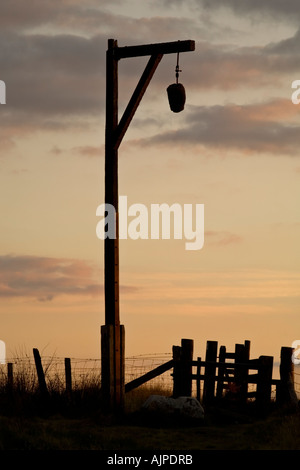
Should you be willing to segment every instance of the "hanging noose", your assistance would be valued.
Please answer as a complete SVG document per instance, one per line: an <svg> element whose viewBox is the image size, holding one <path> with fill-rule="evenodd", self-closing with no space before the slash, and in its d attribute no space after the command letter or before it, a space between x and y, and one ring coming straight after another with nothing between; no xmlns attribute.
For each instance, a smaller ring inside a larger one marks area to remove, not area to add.
<svg viewBox="0 0 300 470"><path fill-rule="evenodd" d="M179 69L179 53L178 51L177 56L177 62L175 70L176 83L170 85L167 89L169 103L170 107L173 112L177 113L183 110L184 108L186 97L184 86L180 83L178 83L179 76L179 72L183 71Z"/></svg>
<svg viewBox="0 0 300 470"><path fill-rule="evenodd" d="M183 71L179 69L179 51L177 54L177 63L175 71L176 79L176 84L178 84L179 72L181 72Z"/></svg>

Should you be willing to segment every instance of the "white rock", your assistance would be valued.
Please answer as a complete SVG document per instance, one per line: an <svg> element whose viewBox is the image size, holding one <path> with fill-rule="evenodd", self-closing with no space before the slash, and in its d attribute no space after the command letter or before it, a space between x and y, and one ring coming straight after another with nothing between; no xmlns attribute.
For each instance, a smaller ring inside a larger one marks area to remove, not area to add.
<svg viewBox="0 0 300 470"><path fill-rule="evenodd" d="M198 400L192 397L183 397L173 398L164 396L156 395L151 395L142 406L142 410L148 414L153 414L157 415L158 414L166 416L175 417L190 419L194 421L197 420L204 420L204 410Z"/></svg>

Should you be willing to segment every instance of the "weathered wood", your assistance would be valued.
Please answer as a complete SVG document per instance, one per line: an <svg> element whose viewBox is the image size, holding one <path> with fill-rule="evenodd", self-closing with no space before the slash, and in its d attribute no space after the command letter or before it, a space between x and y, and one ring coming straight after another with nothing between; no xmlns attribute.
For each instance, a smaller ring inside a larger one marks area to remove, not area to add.
<svg viewBox="0 0 300 470"><path fill-rule="evenodd" d="M235 353L233 352L226 352L225 357L227 359L235 359Z"/></svg>
<svg viewBox="0 0 300 470"><path fill-rule="evenodd" d="M195 49L195 41L179 41L175 42L124 47L119 48L116 39L109 39L106 55L106 117L105 140L105 204L113 207L115 212L114 226L109 228L109 235L105 237L104 244L105 286L105 326L113 326L114 332L112 341L113 355L112 362L110 358L110 352L103 355L108 361L103 370L102 379L102 390L107 395L107 399L114 408L122 408L125 389L124 380L124 368L122 354L122 350L124 343L124 327L120 327L119 302L119 219L118 196L118 148L123 138L135 112L158 65L163 55L168 53L190 51ZM143 56L150 55L148 64L124 113L120 123L118 123L118 61L123 58ZM110 347L107 342L107 330L104 334L106 338L103 343ZM113 384L111 377L111 369L114 377Z"/></svg>
<svg viewBox="0 0 300 470"><path fill-rule="evenodd" d="M186 396L191 396L192 392L192 364L194 363L193 358L193 340L187 339L181 339L181 347L173 346L173 359L174 363L173 380L173 397Z"/></svg>
<svg viewBox="0 0 300 470"><path fill-rule="evenodd" d="M245 355L247 358L248 361L250 358L250 350L251 342L249 340L245 340L244 342L245 350Z"/></svg>
<svg viewBox="0 0 300 470"><path fill-rule="evenodd" d="M7 383L8 391L12 391L13 389L13 363L9 362L7 364Z"/></svg>
<svg viewBox="0 0 300 470"><path fill-rule="evenodd" d="M125 378L125 329L123 324L118 327L113 325L105 325L101 327L101 388L106 408L117 411L122 411L124 402L125 386L124 380Z"/></svg>
<svg viewBox="0 0 300 470"><path fill-rule="evenodd" d="M205 373L204 385L203 394L203 400L206 405L212 402L214 398L215 388L215 377L216 369L217 349L218 345L217 341L207 341L206 354L205 362L206 360Z"/></svg>
<svg viewBox="0 0 300 470"><path fill-rule="evenodd" d="M72 391L72 383L71 364L71 359L69 358L65 358L64 363L65 361L65 375L66 391L68 395L70 395Z"/></svg>
<svg viewBox="0 0 300 470"><path fill-rule="evenodd" d="M181 360L182 374L181 378L182 382L181 387L181 396L192 396L192 371L193 349L193 340L189 339L181 339Z"/></svg>
<svg viewBox="0 0 300 470"><path fill-rule="evenodd" d="M174 362L175 361L171 360L157 367L141 376L133 380L125 385L125 392L127 393L151 380L160 375L171 369L174 366Z"/></svg>
<svg viewBox="0 0 300 470"><path fill-rule="evenodd" d="M115 211L114 228L110 227L110 236L106 237L104 242L105 274L104 285L105 283L105 325L101 330L103 337L101 340L101 357L102 365L101 374L103 397L108 409L119 409L122 404L123 391L124 389L121 352L121 341L119 307L119 233L118 200L118 153L114 146L114 142L115 134L118 123L118 63L114 56L114 52L118 46L116 40L109 40L106 58L106 118L105 141L105 203L114 207Z"/></svg>
<svg viewBox="0 0 300 470"><path fill-rule="evenodd" d="M272 371L273 373L273 357L269 356L260 356L259 359L260 364L258 370L258 376L256 396L256 403L258 407L261 411L267 411L271 401Z"/></svg>
<svg viewBox="0 0 300 470"><path fill-rule="evenodd" d="M199 402L201 398L201 360L200 356L197 360L197 365L196 382L196 397ZM193 374L192 377L193 379Z"/></svg>
<svg viewBox="0 0 300 470"><path fill-rule="evenodd" d="M151 56L147 65L132 96L116 129L115 135L114 144L115 149L119 148L122 140L139 105L150 82L163 56L162 54L156 54Z"/></svg>
<svg viewBox="0 0 300 470"><path fill-rule="evenodd" d="M102 325L101 328L101 389L105 406L107 408L111 409L114 405L114 325Z"/></svg>
<svg viewBox="0 0 300 470"><path fill-rule="evenodd" d="M252 374L248 374L247 380L248 382L248 384L257 384L260 379L260 375L258 373L254 373ZM260 366L258 364L257 369L258 371Z"/></svg>
<svg viewBox="0 0 300 470"><path fill-rule="evenodd" d="M48 391L45 378L44 370L43 370L41 358L39 352L37 348L33 348L33 352L36 368L38 378L40 393L41 391L42 396L47 397L48 395Z"/></svg>
<svg viewBox="0 0 300 470"><path fill-rule="evenodd" d="M106 61L106 118L105 141L105 204L109 204L114 207L116 215L114 223L114 233L112 233L112 227L110 227L111 233L114 237L106 237L104 242L105 268L105 325L119 325L119 261L118 228L118 153L114 146L114 140L118 122L118 62L113 58L114 51L117 47L117 41L109 40Z"/></svg>
<svg viewBox="0 0 300 470"><path fill-rule="evenodd" d="M236 367L234 374L235 382L237 389L240 402L246 402L247 399L248 383L247 381L248 371L247 367ZM249 347L245 348L245 344L235 344L235 359L236 365L239 364L247 363L249 356Z"/></svg>
<svg viewBox="0 0 300 470"><path fill-rule="evenodd" d="M118 388L117 386L117 391L118 395L116 398L117 407L120 411L124 409L125 401L125 329L124 325L120 325L120 360L119 358L120 364L120 374L119 372L120 382Z"/></svg>
<svg viewBox="0 0 300 470"><path fill-rule="evenodd" d="M226 353L226 349L225 345L220 347L219 356L219 362L218 375L217 388L216 395L218 399L221 399L223 395L224 382L225 366Z"/></svg>
<svg viewBox="0 0 300 470"><path fill-rule="evenodd" d="M278 388L278 401L281 405L292 406L297 406L298 400L295 392L294 383L294 365L292 361L293 348L289 347L281 347L280 364L280 384Z"/></svg>
<svg viewBox="0 0 300 470"><path fill-rule="evenodd" d="M150 56L156 54L167 54L194 51L195 49L195 41L191 40L186 40L182 41L177 41L161 43L150 44L133 46L125 46L116 48L114 52L114 56L116 60L133 57Z"/></svg>

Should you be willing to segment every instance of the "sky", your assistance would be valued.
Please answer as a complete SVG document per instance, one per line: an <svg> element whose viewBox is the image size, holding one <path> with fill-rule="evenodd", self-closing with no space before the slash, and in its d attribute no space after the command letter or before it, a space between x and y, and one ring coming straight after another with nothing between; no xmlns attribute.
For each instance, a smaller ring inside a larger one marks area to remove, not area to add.
<svg viewBox="0 0 300 470"><path fill-rule="evenodd" d="M272 355L278 360L281 348L300 338L300 249L300 184L300 106L292 102L292 81L300 79L299 38L300 9L298 0L222 0L153 0L144 2L125 0L42 0L1 0L0 33L0 79L6 84L6 104L0 105L0 202L1 224L0 266L0 339L5 342L8 356L14 357L37 347L42 354L81 358L100 358L100 329L104 322L104 242L96 236L97 207L104 202L104 178L106 53L108 39L114 39L122 46L189 40L195 40L195 51L180 54L180 81L186 89L186 108L179 114L170 112L166 90L175 80L176 54L164 55L119 149L119 192L131 204L204 204L204 246L201 250L186 251L184 239L120 240L120 318L126 332L125 356L170 352L184 338L194 339L195 356L204 357L207 340L214 340L232 350L235 344L251 340L251 356ZM147 62L147 57L122 59L119 63L119 118L125 108Z"/></svg>

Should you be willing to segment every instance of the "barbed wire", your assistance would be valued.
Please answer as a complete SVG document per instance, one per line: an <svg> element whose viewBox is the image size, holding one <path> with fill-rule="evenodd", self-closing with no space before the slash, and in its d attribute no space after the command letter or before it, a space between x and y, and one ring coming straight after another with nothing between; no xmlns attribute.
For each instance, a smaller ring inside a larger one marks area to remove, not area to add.
<svg viewBox="0 0 300 470"><path fill-rule="evenodd" d="M148 372L172 358L172 353L152 353L130 356L125 358L125 384ZM86 358L70 357L72 378L72 385L77 386L87 385L92 383L101 384L101 358ZM42 356L42 361L45 377L49 384L59 388L65 388L65 358L54 356ZM33 388L37 383L37 378L34 358L27 355L20 357L12 357L7 359L6 363L12 363L14 371L14 380L24 383L26 379ZM150 386L155 388L156 386L164 388L171 389L173 384L172 370L170 370L151 380ZM300 399L300 366L294 368L294 380L295 390ZM7 375L6 365L0 363L0 379L6 379ZM193 380L193 393L195 393L197 383ZM255 387L249 383L249 390L254 391ZM272 395L274 397L276 388L272 386Z"/></svg>

